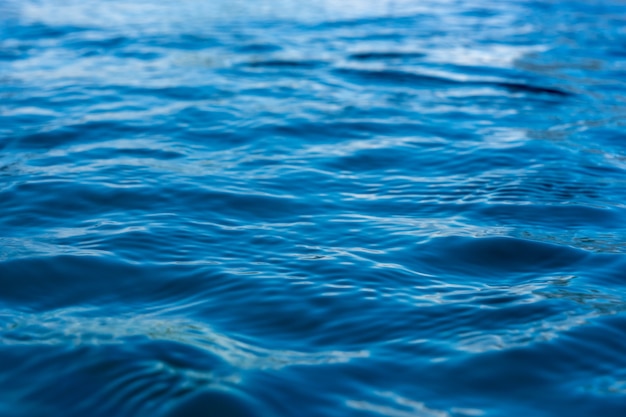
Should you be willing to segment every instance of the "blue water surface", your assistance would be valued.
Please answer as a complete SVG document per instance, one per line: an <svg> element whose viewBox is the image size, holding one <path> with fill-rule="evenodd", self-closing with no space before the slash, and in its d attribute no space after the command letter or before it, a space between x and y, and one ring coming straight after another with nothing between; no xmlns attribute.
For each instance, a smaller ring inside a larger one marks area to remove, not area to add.
<svg viewBox="0 0 626 417"><path fill-rule="evenodd" d="M626 3L619 0L323 0L308 2L293 0L1 0L0 9L0 417L222 416L315 417L626 416Z"/></svg>

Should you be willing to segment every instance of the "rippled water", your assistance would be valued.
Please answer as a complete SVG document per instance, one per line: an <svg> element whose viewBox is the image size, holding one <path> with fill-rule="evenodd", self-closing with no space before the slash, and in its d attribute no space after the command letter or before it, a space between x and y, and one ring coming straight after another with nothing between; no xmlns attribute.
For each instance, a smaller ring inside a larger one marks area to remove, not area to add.
<svg viewBox="0 0 626 417"><path fill-rule="evenodd" d="M626 4L622 1L392 1L199 0L161 1L3 0L0 7L0 416L353 416L430 417L491 416L625 416L626 409Z"/></svg>

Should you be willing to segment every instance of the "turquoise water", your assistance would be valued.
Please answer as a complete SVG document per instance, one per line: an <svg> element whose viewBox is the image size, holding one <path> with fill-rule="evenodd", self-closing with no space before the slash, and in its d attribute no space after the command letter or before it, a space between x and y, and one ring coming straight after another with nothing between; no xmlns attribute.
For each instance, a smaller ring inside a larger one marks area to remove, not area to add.
<svg viewBox="0 0 626 417"><path fill-rule="evenodd" d="M324 1L267 0L101 1L3 0L0 11L0 416L56 416L388 416L392 417L531 416L625 416L626 403L626 3L619 1Z"/></svg>

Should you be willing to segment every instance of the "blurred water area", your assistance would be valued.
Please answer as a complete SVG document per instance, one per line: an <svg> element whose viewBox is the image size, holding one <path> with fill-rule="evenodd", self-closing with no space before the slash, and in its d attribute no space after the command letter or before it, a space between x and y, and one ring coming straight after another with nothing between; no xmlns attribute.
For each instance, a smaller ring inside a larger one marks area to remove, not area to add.
<svg viewBox="0 0 626 417"><path fill-rule="evenodd" d="M0 417L244 416L535 417L626 416L626 2L618 0L391 0L299 1L291 0L135 0L4 0L0 2Z"/></svg>

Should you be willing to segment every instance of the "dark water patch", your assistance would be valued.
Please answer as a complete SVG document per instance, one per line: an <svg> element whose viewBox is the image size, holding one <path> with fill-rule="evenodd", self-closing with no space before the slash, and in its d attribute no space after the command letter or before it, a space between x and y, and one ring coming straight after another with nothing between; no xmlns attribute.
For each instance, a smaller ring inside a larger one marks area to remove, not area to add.
<svg viewBox="0 0 626 417"><path fill-rule="evenodd" d="M4 301L14 303L19 302L20 309L31 310L46 309L75 304L78 300L82 302L97 303L103 301L101 297L107 298L113 295L103 291L111 286L113 277L122 285L135 286L142 274L137 267L106 257L60 255L37 258L27 258L19 260L8 260L0 262L0 267L4 291L2 297Z"/></svg>
<svg viewBox="0 0 626 417"><path fill-rule="evenodd" d="M373 52L360 52L349 55L350 59L367 61L374 60L403 60L424 58L427 54L423 52L403 52L383 51L379 52L374 50Z"/></svg>
<svg viewBox="0 0 626 417"><path fill-rule="evenodd" d="M502 89L515 93L540 94L562 97L566 97L571 96L571 93L559 89L512 82L486 81L464 81L438 76L394 70L375 70L353 69L342 68L335 70L335 73L342 75L349 80L353 79L360 82L387 83L402 85L410 87L421 88L429 87L430 88L467 88L488 87Z"/></svg>
<svg viewBox="0 0 626 417"><path fill-rule="evenodd" d="M366 34L366 38L371 39L379 39L378 32L382 28L396 29L393 31L386 32L386 38L397 38L402 37L395 32L399 29L414 27L421 19L428 19L431 17L425 14L408 13L405 15L396 15L391 18L383 15L373 16L361 16L353 18L341 19L330 19L318 25L313 26L316 29L333 29L340 28L361 29L365 27L370 30Z"/></svg>
<svg viewBox="0 0 626 417"><path fill-rule="evenodd" d="M383 83L387 83L410 86L417 87L448 87L457 84L456 80L429 75L393 70L370 70L342 68L335 70L335 73L355 82L370 82L378 84Z"/></svg>
<svg viewBox="0 0 626 417"><path fill-rule="evenodd" d="M165 36L149 36L143 39L144 43L150 46L179 51L199 51L214 48L221 44L219 38L198 33L182 33L180 34L168 34Z"/></svg>
<svg viewBox="0 0 626 417"><path fill-rule="evenodd" d="M236 49L239 51L245 53L252 53L256 54L261 53L270 53L279 51L283 48L279 45L270 43L253 43L247 44L241 46Z"/></svg>
<svg viewBox="0 0 626 417"><path fill-rule="evenodd" d="M252 403L238 394L221 390L207 391L195 393L187 398L182 399L179 406L174 406L172 411L165 416L170 417L181 417L185 416L194 417L206 416L208 412L218 415L226 415L236 417L249 417L267 415L260 410L258 406Z"/></svg>
<svg viewBox="0 0 626 417"><path fill-rule="evenodd" d="M127 36L119 35L111 37L105 37L105 35L95 32L90 36L74 36L64 42L68 49L76 51L82 57L87 58L101 56L113 56L121 58L132 58L146 60L158 59L164 55L149 45L137 45L134 40Z"/></svg>
<svg viewBox="0 0 626 417"><path fill-rule="evenodd" d="M535 196L542 195L542 205L569 205L592 206L589 208L611 208L610 203L604 207L595 207L600 195L616 189L616 187L592 180L577 182L549 173L541 173L520 177L502 173L498 175L490 173L480 178L471 179L461 186L457 184L455 192L449 192L451 196L458 193L459 198L464 198L468 201L486 201L497 204L513 204L525 202L531 204L536 201ZM447 189L448 185L443 183L440 189Z"/></svg>
<svg viewBox="0 0 626 417"><path fill-rule="evenodd" d="M77 221L110 212L141 210L177 210L183 207L193 207L206 213L223 216L243 216L243 218L286 218L306 213L306 206L289 196L282 196L255 192L245 187L241 189L225 189L211 187L204 189L181 184L166 190L155 191L153 180L134 180L128 177L125 182L109 183L105 178L103 184L83 183L78 187L70 180L20 184L3 193L7 198L2 206L14 216L9 220L12 224L33 227L37 224L53 224L71 213ZM28 211L17 211L12 204L16 199L29 197L38 201L39 206L34 206ZM47 189L47 194L41 195L41 188Z"/></svg>
<svg viewBox="0 0 626 417"><path fill-rule="evenodd" d="M34 23L26 25L17 24L9 25L3 32L7 33L7 39L18 39L22 41L31 41L54 40L61 39L79 33L89 32L89 27L85 26L61 25L56 25L46 24L42 22Z"/></svg>
<svg viewBox="0 0 626 417"><path fill-rule="evenodd" d="M300 68L304 69L315 68L324 65L324 62L320 61L294 60L266 60L262 61L252 61L245 64L247 66L253 68Z"/></svg>
<svg viewBox="0 0 626 417"><path fill-rule="evenodd" d="M475 275L480 278L485 278L506 274L531 273L540 273L544 271L557 271L564 274L585 258L585 253L576 249L555 245L506 237L472 238L449 237L436 239L424 246L424 250L417 246L415 256L425 264L428 271L445 271L449 268L453 271L469 276Z"/></svg>
<svg viewBox="0 0 626 417"><path fill-rule="evenodd" d="M202 87L186 85L168 86L170 85L150 87L136 85L130 86L120 86L116 88L123 89L124 93L130 96L142 96L156 98L180 100L193 102L194 101L205 100L214 98L227 99L233 95L214 86L210 85L202 85Z"/></svg>
<svg viewBox="0 0 626 417"><path fill-rule="evenodd" d="M500 224L504 223L508 224L523 221L530 226L531 225L543 224L546 218L559 219L559 223L563 227L568 227L574 230L584 228L589 224L593 224L598 228L609 230L615 227L619 221L620 215L615 211L610 209L589 207L572 205L556 206L552 205L539 205L513 206L510 204L490 204L483 207L479 210L481 214L485 216L491 222Z"/></svg>
<svg viewBox="0 0 626 417"><path fill-rule="evenodd" d="M381 125L364 120L362 121L332 121L308 122L304 121L296 124L268 124L254 129L254 132L273 135L277 137L292 138L305 138L311 141L321 143L329 140L336 141L337 136L341 141L351 138L364 138L371 137L372 133L367 129L368 127L375 128Z"/></svg>
<svg viewBox="0 0 626 417"><path fill-rule="evenodd" d="M97 35L84 39L82 36L75 39L66 41L67 48L81 50L87 53L105 53L108 51L113 51L119 48L122 49L130 43L132 40L125 36L103 37L98 37Z"/></svg>
<svg viewBox="0 0 626 417"><path fill-rule="evenodd" d="M100 140L104 140L117 137L121 134L129 135L139 131L138 128L131 125L121 125L104 121L102 122L90 122L57 128L49 131L33 133L19 138L19 147L29 149L48 149L60 146L65 146L79 141Z"/></svg>
<svg viewBox="0 0 626 417"><path fill-rule="evenodd" d="M516 92L532 94L543 94L559 96L566 97L573 95L566 91L559 89L547 87L535 86L527 84L514 83L510 82L502 82L500 83L494 83L494 85L502 87L511 91Z"/></svg>
<svg viewBox="0 0 626 417"><path fill-rule="evenodd" d="M112 141L107 143L106 141L99 141L97 146L92 147L91 149L87 146L81 146L81 152L72 152L71 149L66 153L58 152L60 158L51 163L48 162L48 158L43 157L36 160L31 160L28 164L42 166L69 163L71 159L78 155L89 160L105 160L112 157L119 158L143 158L147 160L158 161L169 161L184 158L186 155L182 149L178 149L172 146L166 146L157 139L148 143L141 141L141 146L133 146L140 140L128 141Z"/></svg>
<svg viewBox="0 0 626 417"><path fill-rule="evenodd" d="M26 43L16 43L8 41L4 41L0 46L0 60L12 61L22 59L29 57L34 47Z"/></svg>
<svg viewBox="0 0 626 417"><path fill-rule="evenodd" d="M364 150L356 152L352 152L346 156L332 160L329 164L330 168L338 169L343 171L362 172L385 170L392 171L396 169L399 165L406 164L416 163L411 154L406 152L406 148L397 147L393 149L378 149ZM366 131L381 130L385 130L386 125L378 125L370 124L373 129ZM384 191L383 186L376 194L383 195ZM419 126L415 126L414 131L419 131ZM364 129L367 125L360 127Z"/></svg>
<svg viewBox="0 0 626 417"><path fill-rule="evenodd" d="M134 50L130 49L125 51L116 53L115 57L124 58L128 58L146 61L155 60L162 58L162 54L158 52L153 52L145 50L139 49Z"/></svg>

